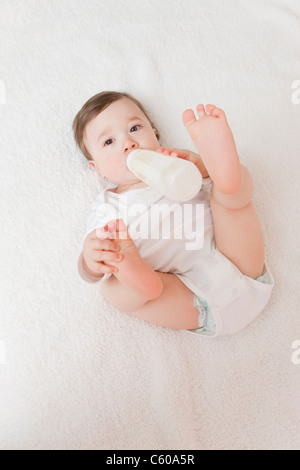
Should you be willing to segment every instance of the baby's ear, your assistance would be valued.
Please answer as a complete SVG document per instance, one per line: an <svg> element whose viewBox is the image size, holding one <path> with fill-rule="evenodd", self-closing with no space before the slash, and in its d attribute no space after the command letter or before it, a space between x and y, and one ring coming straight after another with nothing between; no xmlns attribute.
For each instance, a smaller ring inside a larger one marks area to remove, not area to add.
<svg viewBox="0 0 300 470"><path fill-rule="evenodd" d="M96 171L101 175L101 174L97 166L94 161L89 161L89 164L94 168L95 168Z"/></svg>
<svg viewBox="0 0 300 470"><path fill-rule="evenodd" d="M159 131L156 130L158 129L153 128L154 132L155 135L158 142L160 143L160 139L161 137Z"/></svg>

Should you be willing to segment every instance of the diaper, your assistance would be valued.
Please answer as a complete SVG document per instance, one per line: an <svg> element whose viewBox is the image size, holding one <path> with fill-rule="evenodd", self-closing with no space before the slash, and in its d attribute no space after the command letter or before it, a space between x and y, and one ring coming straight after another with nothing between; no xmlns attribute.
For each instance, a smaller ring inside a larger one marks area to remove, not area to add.
<svg viewBox="0 0 300 470"><path fill-rule="evenodd" d="M262 275L256 279L241 275L239 286L234 286L223 305L217 307L215 304L209 305L205 299L197 295L194 296L194 306L199 310L198 322L199 328L187 331L211 337L233 334L241 330L245 327L260 314L268 302L274 285L274 280L266 264Z"/></svg>

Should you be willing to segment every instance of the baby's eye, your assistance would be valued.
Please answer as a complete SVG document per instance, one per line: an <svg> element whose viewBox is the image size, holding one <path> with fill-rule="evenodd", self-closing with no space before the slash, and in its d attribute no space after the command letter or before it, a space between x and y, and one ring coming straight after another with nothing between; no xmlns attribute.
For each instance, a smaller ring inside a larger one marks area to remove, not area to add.
<svg viewBox="0 0 300 470"><path fill-rule="evenodd" d="M130 131L133 132L137 130L141 127L140 125L136 125L132 127Z"/></svg>
<svg viewBox="0 0 300 470"><path fill-rule="evenodd" d="M109 140L105 141L104 146L112 145L110 144L114 141L111 139L107 139Z"/></svg>

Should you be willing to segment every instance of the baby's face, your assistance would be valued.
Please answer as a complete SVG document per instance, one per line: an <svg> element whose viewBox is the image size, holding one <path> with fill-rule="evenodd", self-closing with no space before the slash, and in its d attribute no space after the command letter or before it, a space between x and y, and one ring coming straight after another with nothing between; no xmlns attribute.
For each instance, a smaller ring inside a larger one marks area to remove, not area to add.
<svg viewBox="0 0 300 470"><path fill-rule="evenodd" d="M92 166L94 166L102 177L106 177L111 181L117 184L134 184L141 181L129 171L126 165L127 155L134 149L140 148L152 150L157 150L160 146L155 134L157 132L152 127L145 115L135 103L127 98L123 98L111 104L88 124L85 130L85 144L93 159Z"/></svg>

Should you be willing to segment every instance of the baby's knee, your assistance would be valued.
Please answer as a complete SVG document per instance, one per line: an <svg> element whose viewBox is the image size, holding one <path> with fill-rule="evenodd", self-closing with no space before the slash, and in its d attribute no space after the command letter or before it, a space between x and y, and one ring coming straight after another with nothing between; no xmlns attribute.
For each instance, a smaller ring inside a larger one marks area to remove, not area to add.
<svg viewBox="0 0 300 470"><path fill-rule="evenodd" d="M242 177L240 189L231 194L227 194L223 193L217 189L215 185L213 184L211 192L211 203L213 209L215 204L216 204L226 209L234 210L243 208L247 206L251 203L254 191L254 184L251 175L248 170L245 166L241 165L241 171Z"/></svg>

